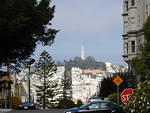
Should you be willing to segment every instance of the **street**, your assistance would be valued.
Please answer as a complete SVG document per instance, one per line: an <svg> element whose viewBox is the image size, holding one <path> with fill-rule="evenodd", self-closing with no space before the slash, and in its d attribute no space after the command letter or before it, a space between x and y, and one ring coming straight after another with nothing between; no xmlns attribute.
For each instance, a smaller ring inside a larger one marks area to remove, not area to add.
<svg viewBox="0 0 150 113"><path fill-rule="evenodd" d="M13 110L9 112L6 113L62 113L66 110L62 109L54 109L50 110ZM0 113L4 113L5 112L0 112Z"/></svg>

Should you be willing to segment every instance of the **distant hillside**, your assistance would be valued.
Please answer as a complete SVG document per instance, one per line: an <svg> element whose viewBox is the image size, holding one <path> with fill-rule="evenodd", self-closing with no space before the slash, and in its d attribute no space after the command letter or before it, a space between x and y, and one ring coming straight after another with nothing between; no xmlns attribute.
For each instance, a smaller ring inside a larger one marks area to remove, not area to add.
<svg viewBox="0 0 150 113"><path fill-rule="evenodd" d="M64 60L64 62L62 63L57 64L60 65L64 65L67 70L71 70L72 67L78 67L82 69L97 69L106 70L106 66L104 62L100 62L96 61L93 57L89 56L84 60L83 60L79 57L75 57L74 59L70 59L69 61Z"/></svg>

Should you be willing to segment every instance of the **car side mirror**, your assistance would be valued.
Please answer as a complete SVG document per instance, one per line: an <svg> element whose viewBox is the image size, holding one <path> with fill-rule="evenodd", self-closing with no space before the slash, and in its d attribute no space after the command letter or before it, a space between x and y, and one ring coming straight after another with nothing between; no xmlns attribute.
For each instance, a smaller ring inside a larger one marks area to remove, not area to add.
<svg viewBox="0 0 150 113"><path fill-rule="evenodd" d="M116 111L117 110L112 110L111 113L115 113Z"/></svg>

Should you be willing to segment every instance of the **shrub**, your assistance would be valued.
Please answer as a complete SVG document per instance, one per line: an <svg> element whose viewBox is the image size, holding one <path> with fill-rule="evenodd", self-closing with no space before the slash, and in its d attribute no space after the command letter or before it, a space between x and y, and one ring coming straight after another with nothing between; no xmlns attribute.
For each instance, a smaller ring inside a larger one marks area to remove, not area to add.
<svg viewBox="0 0 150 113"><path fill-rule="evenodd" d="M113 102L116 103L117 103L117 94L116 93L112 93L114 94L110 94L108 97L108 100Z"/></svg>
<svg viewBox="0 0 150 113"><path fill-rule="evenodd" d="M5 108L5 99L2 97L0 97L0 108Z"/></svg>
<svg viewBox="0 0 150 113"><path fill-rule="evenodd" d="M63 109L61 108L65 109L75 107L75 104L72 100L65 98L61 99L60 98L57 108Z"/></svg>
<svg viewBox="0 0 150 113"><path fill-rule="evenodd" d="M83 104L82 100L78 100L77 103L77 107L80 107L82 104L83 106Z"/></svg>
<svg viewBox="0 0 150 113"><path fill-rule="evenodd" d="M19 108L18 107L21 103L21 99L20 101L19 97L15 97L17 96L11 98L11 104L12 108L17 109L15 108Z"/></svg>
<svg viewBox="0 0 150 113"><path fill-rule="evenodd" d="M126 103L128 104L124 106L125 112L128 113L150 113L150 80L147 80L139 84L138 90L137 88L134 92L134 93L131 98L129 102L130 103Z"/></svg>

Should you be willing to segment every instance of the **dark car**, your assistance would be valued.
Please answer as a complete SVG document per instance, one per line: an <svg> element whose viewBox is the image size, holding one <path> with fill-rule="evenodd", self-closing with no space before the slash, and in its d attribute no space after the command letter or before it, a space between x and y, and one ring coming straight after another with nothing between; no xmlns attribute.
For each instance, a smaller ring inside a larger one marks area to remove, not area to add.
<svg viewBox="0 0 150 113"><path fill-rule="evenodd" d="M118 105L108 101L101 100L99 101L94 101L81 106L81 107L72 108L65 111L64 113L124 113L123 108Z"/></svg>
<svg viewBox="0 0 150 113"><path fill-rule="evenodd" d="M37 104L33 102L27 102L23 103L19 105L19 109L36 109L37 108Z"/></svg>
<svg viewBox="0 0 150 113"><path fill-rule="evenodd" d="M104 100L104 98L102 97L92 97L88 99L88 102L99 101L100 100Z"/></svg>

